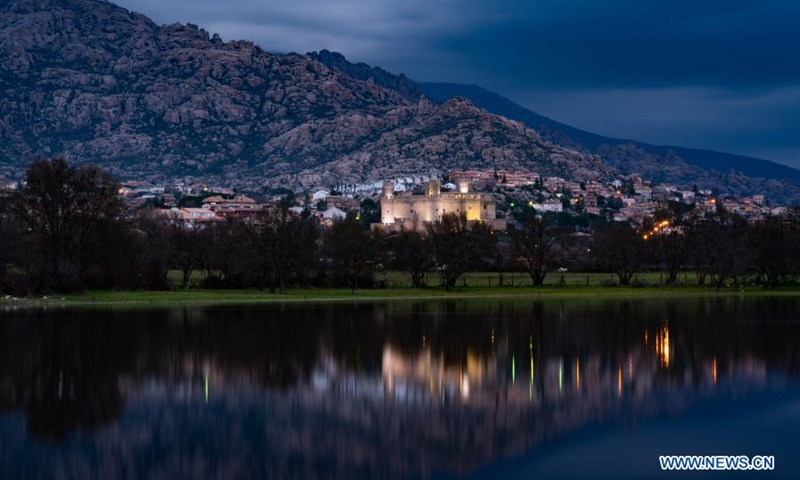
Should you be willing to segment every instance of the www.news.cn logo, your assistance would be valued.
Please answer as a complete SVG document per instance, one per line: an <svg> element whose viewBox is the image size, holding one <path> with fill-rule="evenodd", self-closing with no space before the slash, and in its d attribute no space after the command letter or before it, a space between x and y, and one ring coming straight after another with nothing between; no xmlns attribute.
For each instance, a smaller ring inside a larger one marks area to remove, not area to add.
<svg viewBox="0 0 800 480"><path fill-rule="evenodd" d="M734 456L732 455L720 455L716 456L659 456L660 465L662 470L773 470L775 466L775 461L774 456L764 456L758 455L750 457L743 455Z"/></svg>

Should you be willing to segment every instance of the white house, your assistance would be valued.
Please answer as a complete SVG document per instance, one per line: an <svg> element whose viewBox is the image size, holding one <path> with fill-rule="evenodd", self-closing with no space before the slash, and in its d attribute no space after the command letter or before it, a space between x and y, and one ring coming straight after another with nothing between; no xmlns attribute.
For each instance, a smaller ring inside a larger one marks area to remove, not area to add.
<svg viewBox="0 0 800 480"><path fill-rule="evenodd" d="M344 219L346 216L346 212L335 207L331 207L326 210L323 214L323 218L329 220Z"/></svg>
<svg viewBox="0 0 800 480"><path fill-rule="evenodd" d="M551 212L563 212L563 205L561 201L557 200L548 200L541 203L534 203L533 208L538 211Z"/></svg>
<svg viewBox="0 0 800 480"><path fill-rule="evenodd" d="M326 198L330 195L330 191L325 189L321 189L314 192L311 197L314 202L321 201L319 200L323 200Z"/></svg>

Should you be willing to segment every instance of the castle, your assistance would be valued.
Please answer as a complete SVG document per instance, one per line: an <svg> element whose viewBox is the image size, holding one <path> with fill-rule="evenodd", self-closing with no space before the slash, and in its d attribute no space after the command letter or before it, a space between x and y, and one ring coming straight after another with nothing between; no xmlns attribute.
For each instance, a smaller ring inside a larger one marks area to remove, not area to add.
<svg viewBox="0 0 800 480"><path fill-rule="evenodd" d="M383 193L380 199L381 211L381 227L387 230L412 229L423 228L425 222L432 222L437 220L445 213L465 214L468 221L479 221L489 223L494 230L503 230L507 227L504 219L496 219L496 207L491 194L472 192L470 181L463 179L456 181L456 192L441 192L441 184L439 180L433 179L428 182L426 195L413 195L409 192L397 196L394 191L394 183L385 181L383 188Z"/></svg>

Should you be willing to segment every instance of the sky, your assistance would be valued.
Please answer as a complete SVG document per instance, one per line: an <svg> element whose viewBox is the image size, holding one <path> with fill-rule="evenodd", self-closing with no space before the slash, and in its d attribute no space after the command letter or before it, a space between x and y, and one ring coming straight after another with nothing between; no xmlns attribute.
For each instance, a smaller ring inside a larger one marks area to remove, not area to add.
<svg viewBox="0 0 800 480"><path fill-rule="evenodd" d="M417 80L477 84L503 95L536 112L574 126L605 135L663 144L711 149L766 158L800 168L800 2L793 0L274 0L114 0L123 7L146 14L158 23L191 22L227 40L248 39L276 53L328 50L342 52L351 62L364 62Z"/></svg>

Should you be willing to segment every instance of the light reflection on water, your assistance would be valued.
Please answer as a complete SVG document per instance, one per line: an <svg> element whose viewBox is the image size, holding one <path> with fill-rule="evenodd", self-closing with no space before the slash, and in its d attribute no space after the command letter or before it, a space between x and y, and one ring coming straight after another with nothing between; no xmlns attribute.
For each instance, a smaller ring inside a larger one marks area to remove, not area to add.
<svg viewBox="0 0 800 480"><path fill-rule="evenodd" d="M785 391L797 383L800 304L793 299L720 299L680 301L537 302L511 301L481 302L458 301L259 306L148 310L65 310L4 312L0 364L0 474L4 478L68 477L91 478L135 477L164 478L409 478L444 474L458 476L571 439L585 429L615 429L628 424L644 430L653 419L679 417L696 405L734 402L753 394Z"/></svg>

